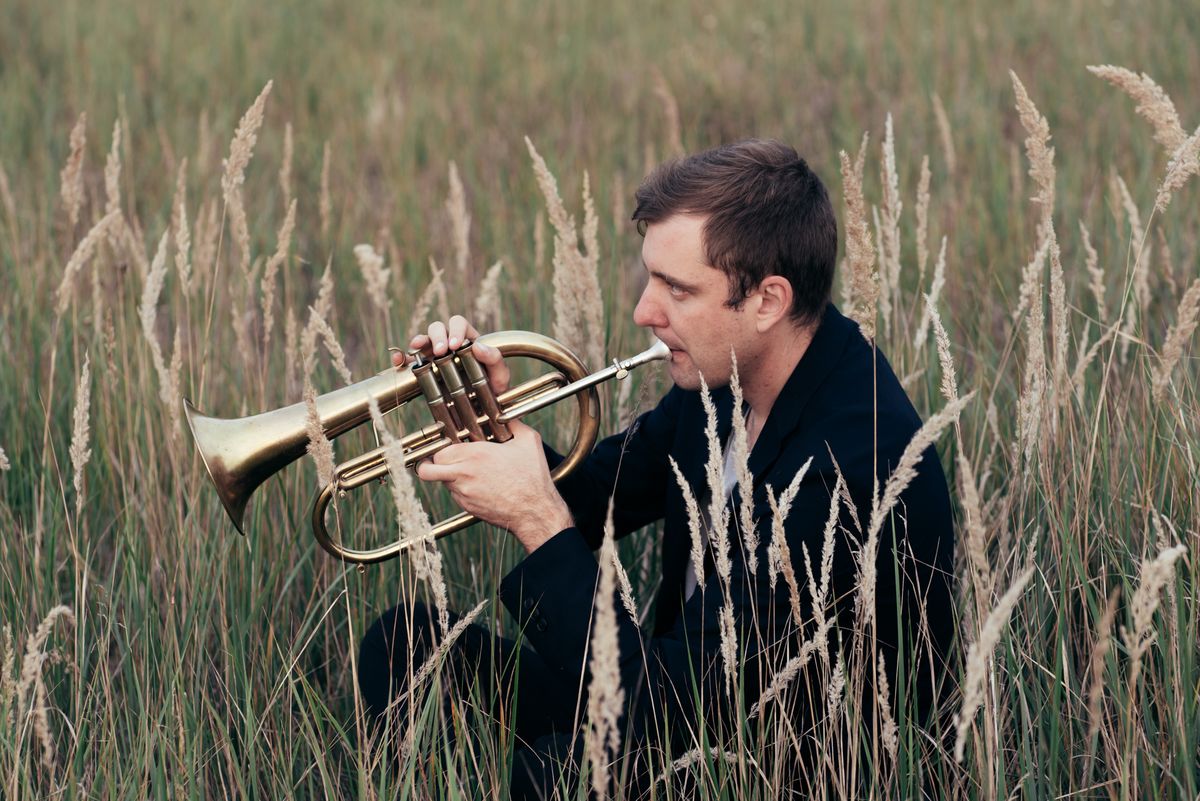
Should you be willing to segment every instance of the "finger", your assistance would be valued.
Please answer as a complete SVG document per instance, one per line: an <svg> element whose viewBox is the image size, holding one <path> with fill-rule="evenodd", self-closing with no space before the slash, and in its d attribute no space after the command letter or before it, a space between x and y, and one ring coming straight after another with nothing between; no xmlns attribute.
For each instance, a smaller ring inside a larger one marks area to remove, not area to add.
<svg viewBox="0 0 1200 801"><path fill-rule="evenodd" d="M458 348L465 339L469 338L473 339L478 337L478 333L465 317L461 315L455 315L450 318L448 325L449 346L452 350Z"/></svg>
<svg viewBox="0 0 1200 801"><path fill-rule="evenodd" d="M427 482L434 481L446 483L452 483L458 476L458 468L453 465L435 463L431 460L424 460L417 467L417 474L420 479Z"/></svg>
<svg viewBox="0 0 1200 801"><path fill-rule="evenodd" d="M499 350L482 342L476 342L472 350L479 362L485 366L489 380L489 385L494 393L499 394L505 392L509 387L511 373Z"/></svg>
<svg viewBox="0 0 1200 801"><path fill-rule="evenodd" d="M448 349L447 342L447 330L445 324L441 321L436 321L431 323L428 329L428 334L434 355L439 356L445 355Z"/></svg>
<svg viewBox="0 0 1200 801"><path fill-rule="evenodd" d="M413 336L410 342L410 350L419 351L428 347L430 343L428 335L423 334L418 334Z"/></svg>
<svg viewBox="0 0 1200 801"><path fill-rule="evenodd" d="M402 367L408 362L408 355L402 351L395 350L391 352L391 361L394 367Z"/></svg>

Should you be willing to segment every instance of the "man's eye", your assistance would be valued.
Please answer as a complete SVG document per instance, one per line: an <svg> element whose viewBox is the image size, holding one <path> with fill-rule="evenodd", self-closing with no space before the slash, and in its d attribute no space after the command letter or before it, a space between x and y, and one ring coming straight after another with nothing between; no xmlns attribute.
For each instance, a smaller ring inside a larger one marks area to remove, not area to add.
<svg viewBox="0 0 1200 801"><path fill-rule="evenodd" d="M686 290L682 287L676 284L668 283L667 286L670 294L675 297L681 297L686 294Z"/></svg>

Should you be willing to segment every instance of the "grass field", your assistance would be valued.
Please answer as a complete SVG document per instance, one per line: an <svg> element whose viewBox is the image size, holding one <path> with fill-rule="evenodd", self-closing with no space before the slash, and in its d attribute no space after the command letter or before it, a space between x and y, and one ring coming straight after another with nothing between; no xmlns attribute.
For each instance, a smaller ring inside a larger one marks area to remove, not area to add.
<svg viewBox="0 0 1200 801"><path fill-rule="evenodd" d="M363 728L350 660L365 625L390 604L428 594L407 563L348 570L314 545L306 518L318 471L308 458L259 491L240 539L227 521L179 418L179 395L230 418L279 406L346 383L310 320L320 310L355 380L377 372L429 313L480 308L503 328L555 329L553 232L524 137L547 159L571 214L585 223L584 178L594 199L604 329L593 334L608 359L640 351L646 338L630 321L641 280L630 198L645 171L668 156L752 135L793 143L830 188L845 232L843 150L852 161L866 132L866 222L884 275L877 339L925 419L943 409L948 364L923 320L929 291L945 327L959 394L976 393L938 442L960 520L960 663L947 719L978 703L956 732L964 752L939 749L899 710L894 751L860 728L852 696L823 742L830 753L864 741L868 759L833 765L831 782L843 798L911 797L928 778L948 798L1200 799L1200 603L1196 595L1200 533L1200 372L1195 331L1200 285L1196 180L1153 210L1173 151L1130 96L1086 67L1112 63L1149 76L1172 98L1185 137L1200 125L1200 17L1189 2L833 3L502 3L152 2L5 0L0 7L0 789L4 798L503 798L512 740L480 724L453 751L437 747L444 722L430 704L404 734L416 745L393 767ZM773 798L777 787L745 755L776 754L776 730L741 718L735 740L657 785L659 797L676 798L689 774L705 798ZM514 633L493 593L520 549L500 532L479 526L440 544L451 607L464 611L489 598L482 619ZM374 543L395 537L395 511L386 490L339 505L344 530ZM622 540L618 550L641 606L653 598L654 531ZM270 80L243 185L224 166L236 128ZM1049 127L1052 169L1032 170L1026 140L1037 115L1018 113L1012 70ZM651 368L622 400L610 386L604 431L666 389ZM369 243L390 272L386 284L354 255ZM890 200L885 141L891 115L898 194ZM372 439L362 431L334 445L341 459ZM494 297L481 288L494 263L503 263ZM934 267L945 238L944 288Z"/></svg>

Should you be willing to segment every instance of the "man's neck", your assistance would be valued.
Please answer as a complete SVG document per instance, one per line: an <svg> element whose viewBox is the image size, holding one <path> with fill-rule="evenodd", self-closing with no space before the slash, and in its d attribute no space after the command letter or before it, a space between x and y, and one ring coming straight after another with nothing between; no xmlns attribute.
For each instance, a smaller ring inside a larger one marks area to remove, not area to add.
<svg viewBox="0 0 1200 801"><path fill-rule="evenodd" d="M747 430L748 444L752 450L777 398L811 343L816 327L811 325L801 330L787 325L770 346L765 348L752 371L748 370L742 380L743 397L750 408Z"/></svg>

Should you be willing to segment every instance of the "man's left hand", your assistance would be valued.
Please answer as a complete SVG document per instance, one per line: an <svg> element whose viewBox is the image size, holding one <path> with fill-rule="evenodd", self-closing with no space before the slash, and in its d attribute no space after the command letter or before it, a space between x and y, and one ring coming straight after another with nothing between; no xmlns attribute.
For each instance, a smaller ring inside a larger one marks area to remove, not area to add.
<svg viewBox="0 0 1200 801"><path fill-rule="evenodd" d="M538 432L518 420L508 424L514 437L506 443L470 442L450 445L419 465L416 473L423 481L439 481L445 484L456 504L466 511L487 522L512 531L529 554L560 531L574 524L568 508L551 480Z"/></svg>

